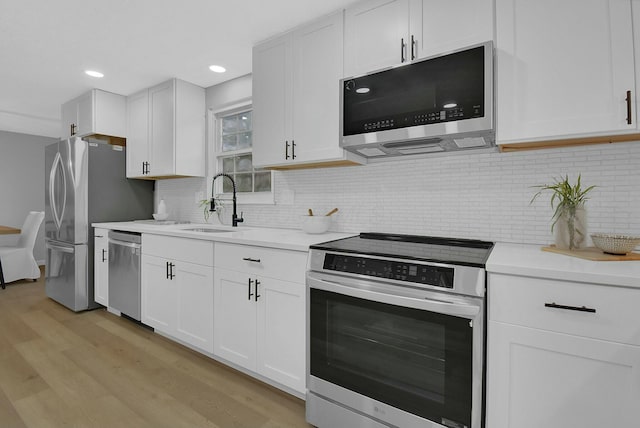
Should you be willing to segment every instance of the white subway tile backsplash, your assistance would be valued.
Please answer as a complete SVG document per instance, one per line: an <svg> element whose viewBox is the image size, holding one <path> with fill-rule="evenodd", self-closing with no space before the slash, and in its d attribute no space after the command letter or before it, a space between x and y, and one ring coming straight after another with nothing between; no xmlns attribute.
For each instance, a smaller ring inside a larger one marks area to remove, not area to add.
<svg viewBox="0 0 640 428"><path fill-rule="evenodd" d="M535 186L550 183L553 179L568 175L572 181L581 173L583 186L596 185L587 204L589 230L640 235L640 143L634 142L520 152L475 154L469 153L440 157L383 162L364 166L275 172L274 177L276 205L241 205L247 225L298 229L301 217L310 208L320 215L336 207L340 209L334 216L331 230L345 232L372 231L462 237L519 243L544 244L552 242L550 195L544 193L531 205L530 200L538 190ZM156 198L165 198L171 217L203 223L202 211L194 202L194 192L201 191L206 195L207 179L193 179L159 180L156 185ZM222 216L224 223L230 223L230 206Z"/></svg>

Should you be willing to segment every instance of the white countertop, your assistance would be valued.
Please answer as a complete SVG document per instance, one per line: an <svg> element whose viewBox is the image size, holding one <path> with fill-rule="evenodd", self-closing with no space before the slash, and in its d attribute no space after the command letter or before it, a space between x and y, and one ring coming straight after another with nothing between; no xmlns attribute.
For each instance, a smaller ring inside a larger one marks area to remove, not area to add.
<svg viewBox="0 0 640 428"><path fill-rule="evenodd" d="M592 261L565 255L543 251L541 245L531 245L500 243L496 243L486 264L487 271L491 273L500 273L551 279L563 280L640 288L640 261Z"/></svg>
<svg viewBox="0 0 640 428"><path fill-rule="evenodd" d="M308 234L300 230L241 226L234 228L229 226L214 224L199 224L195 223L167 225L150 221L132 221L124 222L93 223L92 226L107 229L181 237L231 243L251 245L300 251L308 251L310 245L355 235L352 233L344 233L328 232L320 234ZM215 233L184 230L194 228L210 228L226 231Z"/></svg>

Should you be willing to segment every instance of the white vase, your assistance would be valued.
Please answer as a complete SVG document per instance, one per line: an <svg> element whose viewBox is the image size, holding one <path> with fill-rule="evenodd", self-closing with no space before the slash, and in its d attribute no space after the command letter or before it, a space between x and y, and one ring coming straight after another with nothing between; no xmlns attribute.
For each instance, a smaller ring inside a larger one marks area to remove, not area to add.
<svg viewBox="0 0 640 428"><path fill-rule="evenodd" d="M553 228L555 245L560 249L567 249L571 250L585 247L587 239L587 214L583 205L575 207L568 207L563 210Z"/></svg>

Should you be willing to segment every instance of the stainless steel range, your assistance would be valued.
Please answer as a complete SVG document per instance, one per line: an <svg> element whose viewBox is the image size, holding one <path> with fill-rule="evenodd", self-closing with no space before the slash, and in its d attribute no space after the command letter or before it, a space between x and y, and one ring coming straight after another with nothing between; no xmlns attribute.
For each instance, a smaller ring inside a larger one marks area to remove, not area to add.
<svg viewBox="0 0 640 428"><path fill-rule="evenodd" d="M483 424L485 316L485 263L493 246L490 242L404 235L363 233L357 236L311 246L307 282L307 389L306 414L308 422L318 427L417 427L480 428Z"/></svg>

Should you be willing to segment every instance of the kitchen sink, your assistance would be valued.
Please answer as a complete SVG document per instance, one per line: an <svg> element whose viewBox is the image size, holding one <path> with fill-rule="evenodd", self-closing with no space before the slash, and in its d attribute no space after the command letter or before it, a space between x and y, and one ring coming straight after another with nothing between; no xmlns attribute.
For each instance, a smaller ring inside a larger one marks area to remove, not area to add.
<svg viewBox="0 0 640 428"><path fill-rule="evenodd" d="M223 229L209 228L197 227L199 228L188 228L182 229L180 230L198 232L214 233L229 232L233 232L234 230L227 229Z"/></svg>

